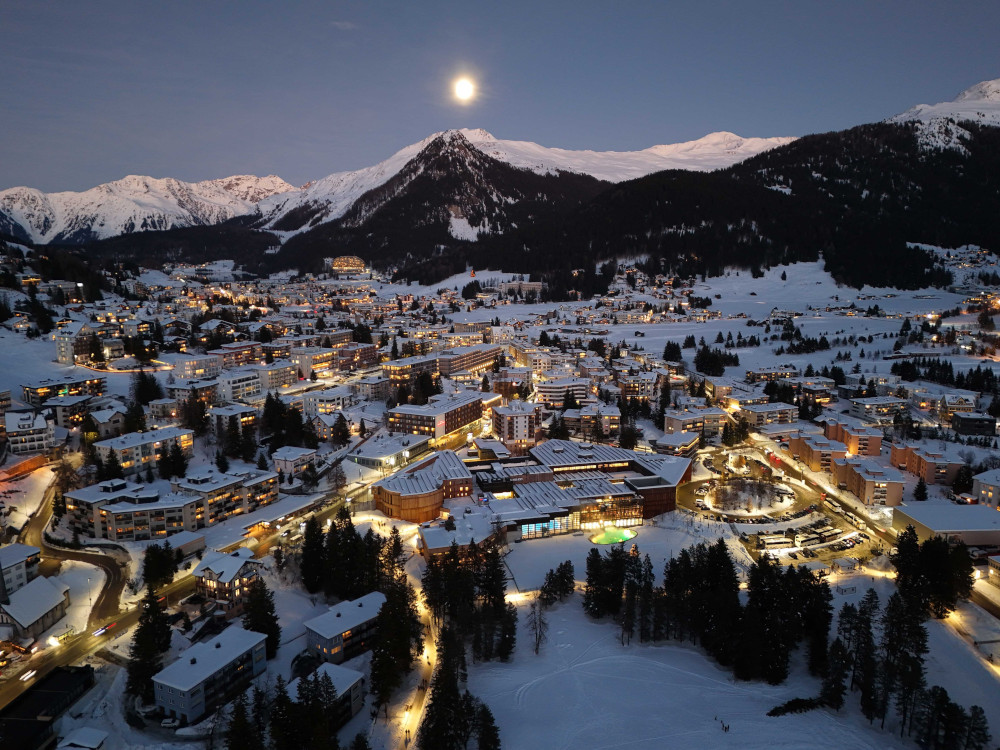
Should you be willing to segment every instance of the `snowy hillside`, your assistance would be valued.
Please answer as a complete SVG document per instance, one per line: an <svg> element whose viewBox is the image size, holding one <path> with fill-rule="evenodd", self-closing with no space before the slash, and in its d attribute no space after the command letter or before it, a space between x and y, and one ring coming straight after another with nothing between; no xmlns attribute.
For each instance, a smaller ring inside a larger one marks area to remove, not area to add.
<svg viewBox="0 0 1000 750"><path fill-rule="evenodd" d="M5 215L10 225L7 231L24 235L33 242L82 241L153 229L163 229L217 223L252 211L256 202L273 194L294 190L292 186L275 176L261 177L242 175L196 183L189 183L174 179L131 175L81 192L43 193L32 188L18 187L0 191L0 213Z"/></svg>
<svg viewBox="0 0 1000 750"><path fill-rule="evenodd" d="M711 133L697 140L673 144L657 145L643 150L630 152L575 150L544 147L534 142L499 140L483 129L462 129L461 133L474 145L488 155L517 167L527 168L539 173L551 173L559 170L587 174L606 181L617 182L637 178L651 173L668 169L683 169L697 171L707 171L727 167L763 151L794 141L793 137L744 138L729 132Z"/></svg>
<svg viewBox="0 0 1000 750"><path fill-rule="evenodd" d="M921 104L887 120L894 123L918 123L921 144L926 148L950 148L965 152L959 140L967 132L955 123L970 121L992 126L1000 126L1000 78L981 82L964 91L953 100L932 105Z"/></svg>
<svg viewBox="0 0 1000 750"><path fill-rule="evenodd" d="M305 228L304 219L309 227L343 217L362 195L385 184L437 139L464 140L485 155L507 164L543 175L567 172L587 175L610 182L618 182L669 169L708 171L729 166L764 151L796 140L789 137L761 138L745 138L726 132L712 133L699 140L675 144L659 145L635 152L613 152L579 151L544 147L533 142L500 140L483 129L461 129L436 133L399 151L382 163L356 171L336 173L309 184L301 191L274 196L261 202L259 207L267 228L281 230Z"/></svg>

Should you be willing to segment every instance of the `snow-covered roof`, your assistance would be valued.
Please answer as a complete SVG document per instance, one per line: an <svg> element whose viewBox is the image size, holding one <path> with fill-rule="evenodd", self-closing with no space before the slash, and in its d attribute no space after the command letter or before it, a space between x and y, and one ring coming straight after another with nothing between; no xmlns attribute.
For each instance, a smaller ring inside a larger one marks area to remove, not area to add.
<svg viewBox="0 0 1000 750"><path fill-rule="evenodd" d="M164 427L141 432L134 432L94 443L95 446L104 447L118 451L152 443L175 439L185 436L193 436L193 431L189 429L176 427Z"/></svg>
<svg viewBox="0 0 1000 750"><path fill-rule="evenodd" d="M63 602L65 593L69 590L69 586L59 581L44 577L38 577L10 595L8 604L0 604L0 608L13 620L21 626L27 628L57 607Z"/></svg>
<svg viewBox="0 0 1000 750"><path fill-rule="evenodd" d="M208 641L192 645L179 658L156 674L152 680L157 683L176 689L182 692L188 692L206 680L226 665L234 661L266 640L265 635L234 625Z"/></svg>
<svg viewBox="0 0 1000 750"><path fill-rule="evenodd" d="M102 747L108 736L108 732L91 727L78 727L70 732L58 743L57 748L68 748L70 749L79 748L87 750L97 750Z"/></svg>
<svg viewBox="0 0 1000 750"><path fill-rule="evenodd" d="M206 572L211 571L215 576L217 580L228 583L233 580L247 563L257 566L261 566L260 562L253 559L253 552L247 548L241 547L231 553L213 552L206 553L191 575L199 578L204 576Z"/></svg>
<svg viewBox="0 0 1000 750"><path fill-rule="evenodd" d="M353 669L330 663L323 663L316 671L316 675L320 676L325 675L329 676L338 696L342 696L349 693L355 684L364 679L364 674ZM290 696L296 696L300 679L296 678L288 684L287 689Z"/></svg>
<svg viewBox="0 0 1000 750"><path fill-rule="evenodd" d="M995 508L985 505L958 505L948 502L933 502L928 502L908 504L894 508L894 513L901 513L937 533L943 533L970 531L1000 531L1000 515Z"/></svg>
<svg viewBox="0 0 1000 750"><path fill-rule="evenodd" d="M276 461L280 460L293 461L314 456L317 450L290 446L283 446L275 451L272 455L272 459Z"/></svg>
<svg viewBox="0 0 1000 750"><path fill-rule="evenodd" d="M380 592L372 592L356 600L341 602L331 607L328 612L306 621L305 626L322 638L332 638L361 625L377 616L387 598Z"/></svg>
<svg viewBox="0 0 1000 750"><path fill-rule="evenodd" d="M25 561L31 557L40 555L40 549L35 547L18 543L13 543L0 548L0 571Z"/></svg>

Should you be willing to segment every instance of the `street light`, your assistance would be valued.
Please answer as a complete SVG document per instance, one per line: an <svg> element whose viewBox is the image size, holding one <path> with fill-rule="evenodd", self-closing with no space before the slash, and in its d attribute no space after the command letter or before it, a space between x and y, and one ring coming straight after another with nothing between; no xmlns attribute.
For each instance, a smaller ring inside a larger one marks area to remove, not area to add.
<svg viewBox="0 0 1000 750"><path fill-rule="evenodd" d="M90 577L87 578L88 584L88 597L90 605L90 609L93 610L92 595L92 590L90 585L91 581Z"/></svg>

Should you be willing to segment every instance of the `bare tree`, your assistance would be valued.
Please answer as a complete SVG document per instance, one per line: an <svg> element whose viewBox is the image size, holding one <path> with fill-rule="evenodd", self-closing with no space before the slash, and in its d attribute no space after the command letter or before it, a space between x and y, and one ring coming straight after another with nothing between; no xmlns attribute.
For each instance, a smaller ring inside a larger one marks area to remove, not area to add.
<svg viewBox="0 0 1000 750"><path fill-rule="evenodd" d="M533 601L530 606L526 622L529 633L531 633L533 640L535 655L539 653L540 647L547 639L548 624L545 617L543 608L539 607L537 601Z"/></svg>

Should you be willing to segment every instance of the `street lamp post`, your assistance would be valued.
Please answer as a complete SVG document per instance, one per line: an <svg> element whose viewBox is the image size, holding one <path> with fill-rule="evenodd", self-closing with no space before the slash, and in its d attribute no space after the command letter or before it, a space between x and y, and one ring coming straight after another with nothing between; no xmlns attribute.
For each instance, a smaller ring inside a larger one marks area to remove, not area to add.
<svg viewBox="0 0 1000 750"><path fill-rule="evenodd" d="M88 584L88 597L91 611L93 609L92 594L92 590L90 585L91 581L90 577L87 578Z"/></svg>

